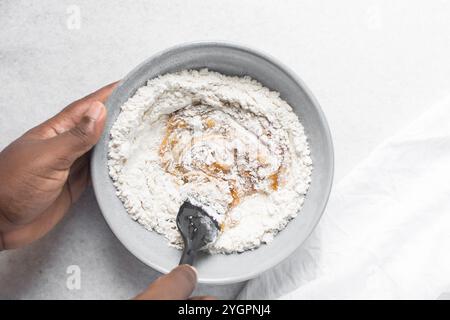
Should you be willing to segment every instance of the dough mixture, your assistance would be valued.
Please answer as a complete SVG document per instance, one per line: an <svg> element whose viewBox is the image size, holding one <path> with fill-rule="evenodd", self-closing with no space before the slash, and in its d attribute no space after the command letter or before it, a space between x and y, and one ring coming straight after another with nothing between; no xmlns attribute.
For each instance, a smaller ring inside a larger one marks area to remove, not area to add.
<svg viewBox="0 0 450 320"><path fill-rule="evenodd" d="M183 71L164 75L148 81L122 106L121 111L111 130L111 138L109 146L109 170L118 194L130 216L146 228L163 234L172 246L182 248L183 242L176 225L176 216L181 205L186 199L195 205L200 206L218 222L221 230L218 239L207 249L212 253L234 253L256 248L262 244L267 243L295 217L301 208L310 183L312 164L308 143L302 125L290 106L280 98L278 93L271 91L249 77L231 77L203 69Z"/></svg>

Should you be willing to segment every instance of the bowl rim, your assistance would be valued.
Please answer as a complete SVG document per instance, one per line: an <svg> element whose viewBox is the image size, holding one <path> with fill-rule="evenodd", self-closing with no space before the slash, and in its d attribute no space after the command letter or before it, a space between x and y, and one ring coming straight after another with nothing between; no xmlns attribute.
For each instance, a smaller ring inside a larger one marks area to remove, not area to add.
<svg viewBox="0 0 450 320"><path fill-rule="evenodd" d="M111 98L122 85L124 83L134 76L135 73L151 61L171 52L195 48L210 47L219 47L241 51L255 56L264 60L278 68L302 88L310 100L317 112L321 123L323 125L325 136L324 142L330 157L330 163L329 170L330 178L324 189L324 197L322 204L314 218L311 229L300 244L289 250L286 250L279 260L267 263L264 270L260 270L249 272L240 276L221 278L206 278L198 277L198 282L206 284L229 284L244 281L255 278L262 273L271 269L281 263L297 249L302 246L316 228L324 212L329 199L334 179L335 162L333 141L330 129L328 123L321 107L317 100L310 90L303 81L294 71L274 57L266 53L235 42L225 41L211 41L198 41L184 42L159 51L147 58L132 69L123 79L119 81L117 86L113 91L105 104L108 105ZM97 145L93 148L90 164L92 183L92 187L100 210L104 218L112 232L125 248L140 261L157 271L166 274L171 271L170 270L155 263L137 253L115 230L109 217L106 212L102 202L97 200L101 197L100 191L101 187L94 178L95 174L95 160L98 156L99 148ZM103 135L109 134L104 131Z"/></svg>

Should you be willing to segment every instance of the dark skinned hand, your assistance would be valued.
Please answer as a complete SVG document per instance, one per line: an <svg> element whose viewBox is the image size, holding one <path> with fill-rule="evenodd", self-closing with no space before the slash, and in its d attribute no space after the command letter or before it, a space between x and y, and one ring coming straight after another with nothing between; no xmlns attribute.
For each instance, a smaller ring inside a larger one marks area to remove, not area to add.
<svg viewBox="0 0 450 320"><path fill-rule="evenodd" d="M107 112L104 103L116 86L115 82L65 107L60 113L30 130L6 147L0 154L0 251L22 247L35 241L46 235L63 217L71 206L80 196L90 182L89 165L89 152L99 139L103 131ZM197 284L197 274L194 268L183 264L157 280L135 298L139 300L156 299L188 299ZM211 297L193 297L189 299L211 299Z"/></svg>

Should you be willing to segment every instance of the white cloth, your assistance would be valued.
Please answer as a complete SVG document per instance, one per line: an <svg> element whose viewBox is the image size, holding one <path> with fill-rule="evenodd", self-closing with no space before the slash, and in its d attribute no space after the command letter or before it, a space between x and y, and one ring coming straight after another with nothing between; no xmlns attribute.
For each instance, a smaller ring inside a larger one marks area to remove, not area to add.
<svg viewBox="0 0 450 320"><path fill-rule="evenodd" d="M238 298L268 298L307 299L434 299L450 289L450 98L442 103L428 111L416 121L380 146L360 165L334 188L326 211L320 223L307 242L290 257L275 268L250 281Z"/></svg>

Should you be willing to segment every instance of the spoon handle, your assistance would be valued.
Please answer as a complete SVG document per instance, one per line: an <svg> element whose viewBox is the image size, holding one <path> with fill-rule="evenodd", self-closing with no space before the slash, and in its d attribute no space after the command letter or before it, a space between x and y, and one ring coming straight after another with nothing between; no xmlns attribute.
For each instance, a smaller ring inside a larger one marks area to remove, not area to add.
<svg viewBox="0 0 450 320"><path fill-rule="evenodd" d="M189 243L187 244L186 244L181 257L179 264L186 264L193 265L197 255L197 251L192 249L190 245L190 243Z"/></svg>

